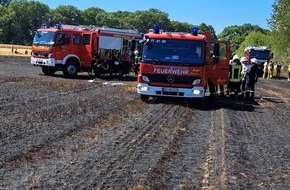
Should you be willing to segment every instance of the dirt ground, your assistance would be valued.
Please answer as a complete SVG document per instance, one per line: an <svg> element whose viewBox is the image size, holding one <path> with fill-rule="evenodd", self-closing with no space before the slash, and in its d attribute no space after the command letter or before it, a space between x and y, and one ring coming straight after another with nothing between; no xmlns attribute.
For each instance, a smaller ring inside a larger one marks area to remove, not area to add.
<svg viewBox="0 0 290 190"><path fill-rule="evenodd" d="M0 57L0 190L21 189L129 189L133 190L166 189L180 190L191 189L207 189L211 190L224 189L240 189L283 190L290 189L290 84L286 79L258 80L256 87L256 95L255 102L250 104L239 101L231 101L227 98L214 100L207 98L203 109L188 108L183 102L170 99L160 99L147 103L141 102L136 91L136 84L134 76L121 79L99 79L93 80L84 73L76 79L65 79L60 71L54 76L44 76L40 68L29 65L29 58L18 58Z"/></svg>

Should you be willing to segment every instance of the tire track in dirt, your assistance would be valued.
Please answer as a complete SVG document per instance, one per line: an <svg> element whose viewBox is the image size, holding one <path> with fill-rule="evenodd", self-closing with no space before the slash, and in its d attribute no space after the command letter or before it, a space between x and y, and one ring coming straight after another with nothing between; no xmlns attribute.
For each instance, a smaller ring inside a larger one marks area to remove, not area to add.
<svg viewBox="0 0 290 190"><path fill-rule="evenodd" d="M224 109L218 109L220 110L211 111L210 116L210 126L208 142L207 141L208 146L206 155L206 159L203 165L204 175L203 173L203 178L200 183L203 189L227 189L228 185L229 178L227 162L226 143L226 133L227 127L225 123L226 118L225 117Z"/></svg>
<svg viewBox="0 0 290 190"><path fill-rule="evenodd" d="M288 129L286 126L276 126L278 121L274 113L277 112L283 115L287 114L287 110L281 107L281 105L277 104L264 109L260 108L264 105L257 105L255 111L245 111L241 112L239 111L234 115L228 112L229 120L231 124L231 129L229 132L228 146L232 148L229 151L230 160L228 160L229 168L229 172L233 179L229 181L230 187L237 189L258 189L262 188L269 189L279 189L279 184L282 187L286 185L285 181L287 178L287 163L289 151L285 153L285 148L280 146L282 140L286 148L290 143L290 137L287 133ZM279 155L278 157L284 157L284 161L280 163L273 158ZM277 172L278 177L275 183L271 179L275 173L273 170ZM262 144L268 141L272 143ZM280 138L270 138L278 136ZM287 125L290 126L289 120ZM277 134L284 134L282 136ZM289 108L288 110L288 116L289 114ZM275 112L273 107L275 107Z"/></svg>
<svg viewBox="0 0 290 190"><path fill-rule="evenodd" d="M159 104L157 109L150 105L145 109L140 111L136 117L141 119L133 125L137 125L137 130L123 137L122 140L118 139L117 141L123 142L122 145L118 145L115 147L107 147L108 151L107 153L112 152L115 154L106 156L105 162L100 165L107 165L108 161L115 164L108 166L104 172L97 172L98 176L104 176L98 182L94 182L90 187L95 187L98 189L115 188L119 187L128 188L138 184L142 184L149 187L160 189L165 185L157 181L162 177L164 165L160 160L170 159L171 156L175 154L177 139L180 133L184 130L177 121L176 126L169 125L168 127L167 124L171 124L169 118L173 117L176 122L177 117L173 115L177 110L176 106L168 105L164 105L161 110ZM113 155L118 155L117 158ZM116 158L112 160L111 158ZM132 181L137 183L135 184Z"/></svg>
<svg viewBox="0 0 290 190"><path fill-rule="evenodd" d="M98 116L98 114L93 116L94 112L99 112L105 111L107 110L100 106L104 103L94 101L94 96L87 98L76 98L78 97L86 97L81 94L90 93L99 97L102 98L100 93L93 93L93 88L88 91L82 92L78 94L73 93L69 93L64 97L70 96L75 98L71 98L70 101L64 101L59 104L50 104L44 105L40 108L32 111L27 110L27 114L23 113L10 118L5 118L6 126L2 127L0 132L1 138L1 145L0 152L3 153L1 157L2 159L6 159L17 152L12 151L18 146L20 146L19 143L32 146L29 150L36 146L37 147L44 143L45 144L53 139L60 138L63 134L70 133L69 131L77 130L77 126L81 127L82 126L81 122L87 123L89 121ZM127 101L120 101L118 104L110 106L116 106L119 104L123 105ZM73 109L77 104L78 105L83 108ZM72 115L82 116L83 118L72 117ZM34 136L34 142L31 142L31 137ZM109 100L109 102L113 102L115 100ZM26 118L22 116L26 114ZM21 141L17 141L17 139L21 139ZM31 120L34 120L32 124ZM15 126L19 126L16 129ZM21 151L27 151L26 149ZM16 154L22 154L21 152ZM46 134L42 133L46 132Z"/></svg>
<svg viewBox="0 0 290 190"><path fill-rule="evenodd" d="M54 156L59 156L59 152L63 152L64 150L68 150L76 152L80 151L77 149L85 149L88 147L82 147L81 143L83 141L78 139L79 137L76 135L80 134L83 136L88 134L87 132L88 128L93 127L95 122L99 118L107 118L101 115L109 114L115 110L118 110L125 105L130 101L134 100L135 96L134 94L126 97L125 99L123 97L122 101L114 102L113 107L107 107L109 108L101 107L102 111L97 111L97 114L91 113L84 113L80 121L79 122L80 116L77 117L73 120L68 122L67 118L63 121L68 123L64 127L68 126L72 126L67 130L63 130L63 133L59 130L51 135L48 135L46 142L42 140L40 144L36 143L30 148L27 151L27 145L24 150L13 157L9 157L9 161L1 161L1 166L5 168L15 168L11 170L19 168L27 168L26 164L30 165L34 163L37 163L48 156L54 158ZM80 144L75 150L72 150L68 141L72 141L69 139L77 139L77 141L81 141L81 142L74 142L73 144ZM100 131L94 131L95 134L100 134ZM7 146L3 148L7 150L9 149ZM81 133L85 130L84 134ZM123 101L126 99L128 101ZM59 124L55 126L59 126Z"/></svg>

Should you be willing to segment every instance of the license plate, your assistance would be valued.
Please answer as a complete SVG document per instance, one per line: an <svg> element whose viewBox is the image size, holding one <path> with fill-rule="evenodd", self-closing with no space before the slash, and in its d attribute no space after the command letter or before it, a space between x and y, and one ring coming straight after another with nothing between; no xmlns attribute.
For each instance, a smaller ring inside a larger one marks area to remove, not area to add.
<svg viewBox="0 0 290 190"><path fill-rule="evenodd" d="M161 90L163 90L163 92L178 92L178 88L165 87Z"/></svg>
<svg viewBox="0 0 290 190"><path fill-rule="evenodd" d="M37 58L36 63L41 64L43 64L43 61L40 59L38 59Z"/></svg>

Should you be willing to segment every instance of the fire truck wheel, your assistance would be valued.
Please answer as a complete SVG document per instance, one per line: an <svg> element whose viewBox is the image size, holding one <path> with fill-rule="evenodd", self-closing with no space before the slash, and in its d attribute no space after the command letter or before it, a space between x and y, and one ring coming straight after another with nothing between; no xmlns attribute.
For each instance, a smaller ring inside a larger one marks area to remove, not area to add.
<svg viewBox="0 0 290 190"><path fill-rule="evenodd" d="M66 77L71 78L76 77L78 72L78 68L76 62L72 60L70 61L68 61L65 65L63 71L63 72L65 76Z"/></svg>
<svg viewBox="0 0 290 190"><path fill-rule="evenodd" d="M188 102L188 106L192 108L199 109L203 109L204 107L204 98L197 98L195 99L190 99Z"/></svg>
<svg viewBox="0 0 290 190"><path fill-rule="evenodd" d="M123 69L121 68L119 68L118 73L118 74L121 78L123 75Z"/></svg>
<svg viewBox="0 0 290 190"><path fill-rule="evenodd" d="M147 95L140 95L140 97L141 101L146 102L148 102L149 98L149 96Z"/></svg>
<svg viewBox="0 0 290 190"><path fill-rule="evenodd" d="M50 67L44 66L42 68L42 72L46 75L50 75L51 76L55 74L56 70L54 67Z"/></svg>

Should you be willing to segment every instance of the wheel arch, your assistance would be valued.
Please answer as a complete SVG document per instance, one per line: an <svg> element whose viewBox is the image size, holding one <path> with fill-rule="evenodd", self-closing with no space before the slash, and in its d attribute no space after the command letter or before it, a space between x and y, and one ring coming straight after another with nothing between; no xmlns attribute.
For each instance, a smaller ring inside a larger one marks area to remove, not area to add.
<svg viewBox="0 0 290 190"><path fill-rule="evenodd" d="M70 61L74 61L77 65L78 71L82 70L81 69L81 66L79 57L75 55L71 54L67 55L63 60L63 65L64 65Z"/></svg>

